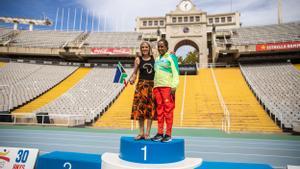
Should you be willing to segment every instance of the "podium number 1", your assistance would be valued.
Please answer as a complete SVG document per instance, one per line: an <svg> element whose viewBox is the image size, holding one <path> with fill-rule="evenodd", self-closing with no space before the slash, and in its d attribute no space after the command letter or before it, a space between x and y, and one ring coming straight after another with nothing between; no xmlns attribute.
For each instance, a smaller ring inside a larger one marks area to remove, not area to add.
<svg viewBox="0 0 300 169"><path fill-rule="evenodd" d="M148 160L147 159L147 146L143 146L145 147L141 148L142 151L144 151L144 161Z"/></svg>

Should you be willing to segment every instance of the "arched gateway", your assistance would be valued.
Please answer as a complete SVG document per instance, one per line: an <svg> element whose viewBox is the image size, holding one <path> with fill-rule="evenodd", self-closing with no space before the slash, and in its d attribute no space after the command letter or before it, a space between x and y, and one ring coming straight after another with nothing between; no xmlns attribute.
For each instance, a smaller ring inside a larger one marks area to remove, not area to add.
<svg viewBox="0 0 300 169"><path fill-rule="evenodd" d="M196 5L190 0L181 0L174 11L169 12L165 16L161 17L138 17L136 20L136 32L143 32L143 40L156 41L161 38L166 38L168 41L170 50L176 51L180 47L184 45L189 45L195 48L199 53L199 62L202 67L206 67L210 61L212 57L211 50L211 34L213 25L218 29L227 29L240 27L240 15L238 12L209 15L207 13L196 8Z"/></svg>

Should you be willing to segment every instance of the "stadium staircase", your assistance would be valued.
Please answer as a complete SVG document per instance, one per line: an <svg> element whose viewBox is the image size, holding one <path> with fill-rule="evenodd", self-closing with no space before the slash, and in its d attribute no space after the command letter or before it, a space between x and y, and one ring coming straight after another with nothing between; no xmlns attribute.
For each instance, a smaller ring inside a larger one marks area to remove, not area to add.
<svg viewBox="0 0 300 169"><path fill-rule="evenodd" d="M57 98L71 88L87 74L88 74L91 69L92 68L78 68L76 71L58 85L51 89L47 92L36 99L21 107L13 111L12 113L30 113L39 108L49 103Z"/></svg>
<svg viewBox="0 0 300 169"><path fill-rule="evenodd" d="M230 119L231 125L230 130L240 132L238 131L245 132L243 131L252 132L281 132L280 128L276 126L276 125L267 114L258 102L247 85L245 81L239 68L216 68L215 71L216 78L226 105L230 113Z"/></svg>
<svg viewBox="0 0 300 169"><path fill-rule="evenodd" d="M182 124L181 121L182 99L184 83L184 76L180 76L180 83L177 89L176 96L176 106L174 114L174 127L186 127L217 128L221 128L221 122L223 114L219 104L213 83L210 73L209 69L204 69L200 71L201 75L193 76L187 76L186 83L186 92L185 103ZM134 86L128 85L111 107L103 115L94 125L94 127L121 128L130 128L131 124L130 115L131 111L134 92ZM157 122L153 122L153 127L157 126ZM134 127L137 127L137 124L133 123Z"/></svg>
<svg viewBox="0 0 300 169"><path fill-rule="evenodd" d="M198 75L194 76L186 76L186 87L184 103L184 108L182 109L185 76L180 76L180 84L176 92L176 106L174 114L174 127L201 128L216 128L221 129L222 127L223 111L220 104L210 69L200 69ZM239 69L240 68L216 68L215 72L219 86L225 102L229 110L231 119L231 126L230 130L234 132L279 132L281 131L275 124L260 105L248 87ZM94 125L94 127L113 128L132 128L130 117L134 92L134 85L128 85L113 104ZM155 121L152 126L158 126ZM132 126L137 127L137 123Z"/></svg>
<svg viewBox="0 0 300 169"><path fill-rule="evenodd" d="M93 126L95 127L112 128L131 128L131 122L130 117L132 108L133 100L134 95L135 85L130 85L130 84L126 86L121 94L116 100L110 108L95 122Z"/></svg>
<svg viewBox="0 0 300 169"><path fill-rule="evenodd" d="M72 41L67 44L67 47L74 48L81 48L84 43L85 39L88 37L89 33L85 32L83 32L79 35Z"/></svg>
<svg viewBox="0 0 300 169"><path fill-rule="evenodd" d="M186 87L184 104L184 108L182 110L182 103L184 83L184 76L181 76L180 83L176 93L176 107L174 117L174 126L182 127L209 128L221 128L221 122L223 117L223 113L217 97L217 94L215 89L213 80L209 69L200 69L198 75L194 76L186 76ZM183 120L181 121L181 115Z"/></svg>

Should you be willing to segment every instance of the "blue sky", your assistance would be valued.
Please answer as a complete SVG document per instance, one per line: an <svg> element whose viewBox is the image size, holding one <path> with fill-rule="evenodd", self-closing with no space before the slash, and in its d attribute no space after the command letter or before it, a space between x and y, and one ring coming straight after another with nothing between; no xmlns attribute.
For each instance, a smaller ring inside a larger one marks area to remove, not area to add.
<svg viewBox="0 0 300 169"><path fill-rule="evenodd" d="M57 30L74 30L80 30L81 9L83 11L82 14L81 30L85 30L104 31L134 31L136 17L153 16L163 16L167 13L176 9L176 5L182 0L1 0L0 11L0 16L17 17L39 19L43 19L45 15L53 22L52 26L37 27L37 29L55 29L56 15L58 9L58 15L56 27ZM199 10L205 11L208 14L224 13L233 11L237 11L241 13L241 21L243 26L249 26L275 24L277 23L277 4L278 0L192 0ZM283 23L284 22L300 21L300 0L282 0ZM0 26L11 27L13 26L10 24L0 23ZM24 25L20 25L20 29L28 29L28 26ZM184 46L182 51L188 51L191 49ZM75 10L76 8L76 18L75 27L73 27L74 23ZM63 25L62 22L62 8L64 10ZM69 10L69 24L67 24L68 18L68 12ZM86 23L86 17L88 18Z"/></svg>
<svg viewBox="0 0 300 169"><path fill-rule="evenodd" d="M180 0L1 0L0 11L0 16L21 17L28 18L43 19L44 15L54 22L53 27L44 27L41 29L54 29L55 25L57 9L59 9L57 24L56 28L66 30L68 26L70 31L73 29L75 10L76 9L76 24L75 29L80 30L79 26L81 10L83 10L82 23L81 29L84 30L86 21L85 21L87 10L89 11L87 29L92 30L92 21L94 31L98 31L98 22L99 24L99 31L133 31L135 26L135 18L139 16L163 16L170 11L175 9ZM241 14L241 21L245 27L246 26L274 24L277 22L277 0L192 0L199 10L205 11L209 14L213 14L234 11L239 11ZM300 20L300 0L282 0L283 8L283 21L288 22ZM64 12L63 26L61 27L62 8ZM69 21L69 25L67 25L67 16L68 10L70 10ZM21 25L21 28L26 29L26 25ZM92 20L94 12L94 23ZM1 26L5 25L0 22Z"/></svg>

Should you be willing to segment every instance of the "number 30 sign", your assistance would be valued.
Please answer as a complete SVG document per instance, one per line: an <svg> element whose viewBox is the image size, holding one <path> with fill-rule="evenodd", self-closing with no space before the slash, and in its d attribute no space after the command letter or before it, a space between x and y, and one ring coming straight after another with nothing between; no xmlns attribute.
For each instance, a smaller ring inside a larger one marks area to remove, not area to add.
<svg viewBox="0 0 300 169"><path fill-rule="evenodd" d="M7 147L0 147L0 169L33 169L35 165L36 159L38 155L38 149L19 148Z"/></svg>

